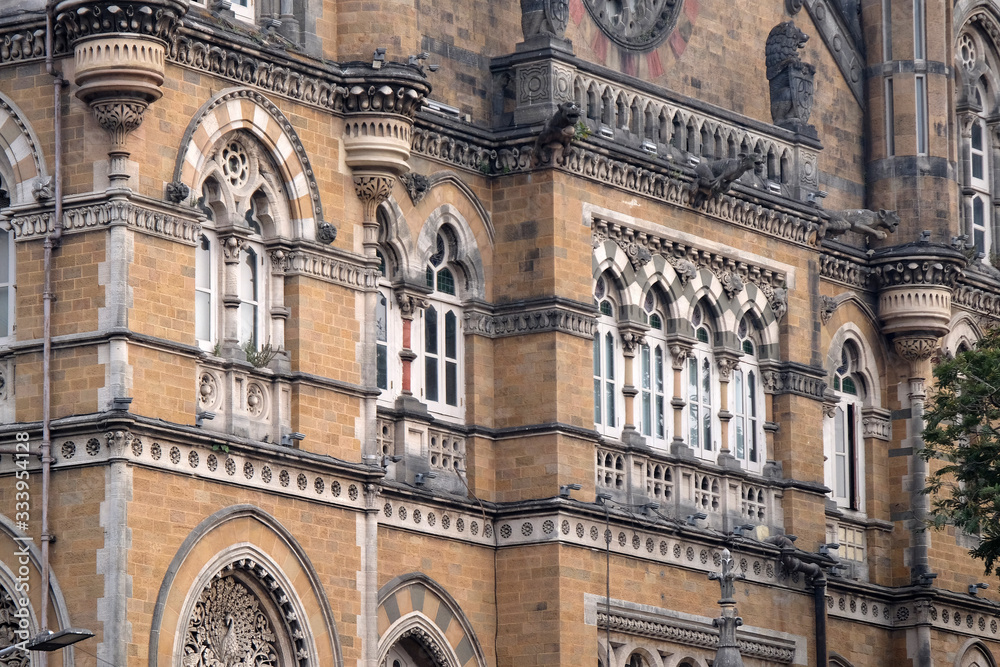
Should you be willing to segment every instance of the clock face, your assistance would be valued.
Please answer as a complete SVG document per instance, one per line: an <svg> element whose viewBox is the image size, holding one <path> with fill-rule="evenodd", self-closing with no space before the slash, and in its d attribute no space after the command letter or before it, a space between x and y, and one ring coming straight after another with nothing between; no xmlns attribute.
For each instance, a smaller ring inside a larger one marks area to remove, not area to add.
<svg viewBox="0 0 1000 667"><path fill-rule="evenodd" d="M629 50L642 51L651 49L659 45L669 34L676 22L683 0L583 0L588 11L605 34L613 41Z"/></svg>

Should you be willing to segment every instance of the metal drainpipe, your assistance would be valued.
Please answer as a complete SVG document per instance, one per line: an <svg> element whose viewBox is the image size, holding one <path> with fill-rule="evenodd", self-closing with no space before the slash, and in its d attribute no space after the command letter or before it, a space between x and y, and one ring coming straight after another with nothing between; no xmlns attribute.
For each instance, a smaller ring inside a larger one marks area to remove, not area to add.
<svg viewBox="0 0 1000 667"><path fill-rule="evenodd" d="M55 299L52 287L52 255L61 238L63 198L62 183L62 121L61 104L62 88L66 83L59 71L55 69L53 59L53 5L50 1L46 6L45 63L47 73L54 78L53 98L54 104L54 217L52 230L47 234L44 242L43 333L43 354L42 439L40 447L42 474L41 542L42 579L41 586L40 631L48 629L48 616L50 579L49 548L51 539L48 522L50 477L52 460L51 449L51 328L52 303ZM47 663L47 653L38 653L39 667L45 667Z"/></svg>
<svg viewBox="0 0 1000 667"><path fill-rule="evenodd" d="M826 588L827 582L825 578L821 576L813 579L812 583L814 588L815 631L816 637L816 659L817 667L827 667L827 625L826 602Z"/></svg>

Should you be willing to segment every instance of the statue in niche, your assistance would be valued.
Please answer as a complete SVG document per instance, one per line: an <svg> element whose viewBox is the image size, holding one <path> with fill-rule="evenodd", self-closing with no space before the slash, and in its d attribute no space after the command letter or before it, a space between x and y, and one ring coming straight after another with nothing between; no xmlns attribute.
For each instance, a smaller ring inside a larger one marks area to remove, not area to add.
<svg viewBox="0 0 1000 667"><path fill-rule="evenodd" d="M726 193L734 182L764 160L759 153L740 153L737 158L724 158L708 162L701 162L695 168L695 178L691 186L691 202L693 207L698 207L706 201L718 195Z"/></svg>
<svg viewBox="0 0 1000 667"><path fill-rule="evenodd" d="M813 138L818 138L815 127L808 124L814 98L814 84L815 66L801 61L799 51L809 39L807 35L797 28L791 20L773 27L766 41L765 52L766 75L770 84L770 107L773 122L779 126Z"/></svg>

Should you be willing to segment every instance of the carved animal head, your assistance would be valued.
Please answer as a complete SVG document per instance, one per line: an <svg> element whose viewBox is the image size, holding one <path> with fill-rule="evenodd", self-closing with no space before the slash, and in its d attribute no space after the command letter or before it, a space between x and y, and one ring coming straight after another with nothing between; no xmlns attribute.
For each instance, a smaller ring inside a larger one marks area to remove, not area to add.
<svg viewBox="0 0 1000 667"><path fill-rule="evenodd" d="M757 165L762 165L764 161L762 154L755 152L749 153L739 153L738 155L739 165L742 171L746 171L752 169Z"/></svg>
<svg viewBox="0 0 1000 667"><path fill-rule="evenodd" d="M578 105L573 102L564 102L560 104L556 113L551 121L551 125L558 127L565 127L574 126L580 121L582 114Z"/></svg>
<svg viewBox="0 0 1000 667"><path fill-rule="evenodd" d="M900 223L900 219L897 212L893 210L880 209L877 213L878 225L884 228L891 233L895 233Z"/></svg>
<svg viewBox="0 0 1000 667"><path fill-rule="evenodd" d="M779 24L772 29L766 41L765 50L765 62L768 80L772 78L786 61L799 61L798 52L809 39L808 35L799 30L791 20Z"/></svg>

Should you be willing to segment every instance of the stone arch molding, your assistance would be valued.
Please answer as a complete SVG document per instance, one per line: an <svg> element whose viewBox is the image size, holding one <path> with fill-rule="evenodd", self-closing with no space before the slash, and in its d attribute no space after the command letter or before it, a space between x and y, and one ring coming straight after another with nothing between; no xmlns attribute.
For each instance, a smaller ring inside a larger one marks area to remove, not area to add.
<svg viewBox="0 0 1000 667"><path fill-rule="evenodd" d="M941 347L945 353L954 356L963 343L969 347L974 347L982 335L982 329L972 316L967 313L958 313L953 317L949 327L949 333L944 337Z"/></svg>
<svg viewBox="0 0 1000 667"><path fill-rule="evenodd" d="M173 175L174 182L186 185L197 198L198 180L202 177L205 166L222 137L237 130L245 130L260 142L278 169L287 195L292 234L296 238L316 241L318 228L324 223L319 188L310 162L303 145L287 117L263 94L247 88L230 88L217 94L202 106L189 124L181 143Z"/></svg>
<svg viewBox="0 0 1000 667"><path fill-rule="evenodd" d="M847 322L840 327L832 338L828 350L824 367L826 371L828 384L831 388L835 370L841 365L841 352L845 342L850 339L855 343L860 353L861 373L867 386L868 394L865 398L866 407L881 407L883 398L882 388L879 378L883 376L883 367L879 362L874 353L874 348L868 338L858 326L852 322Z"/></svg>
<svg viewBox="0 0 1000 667"><path fill-rule="evenodd" d="M382 587L379 593L378 624L379 640L379 665L383 667L389 650L401 639L412 638L420 644L434 660L438 667L488 667L481 646L468 620L456 602L446 591L430 578L417 572L395 578Z"/></svg>
<svg viewBox="0 0 1000 667"><path fill-rule="evenodd" d="M239 505L220 510L200 523L185 539L168 568L158 595L150 634L149 666L190 667L198 664L199 651L238 642L241 649L281 654L281 666L314 667L321 665L344 666L332 613L318 576L300 545L276 519L252 505ZM214 626L205 621L206 609L215 609ZM254 623L263 615L267 623Z"/></svg>
<svg viewBox="0 0 1000 667"><path fill-rule="evenodd" d="M964 643L957 653L957 657L954 663L955 667L997 667L997 663L988 647L981 641L972 637Z"/></svg>
<svg viewBox="0 0 1000 667"><path fill-rule="evenodd" d="M12 520L5 515L0 514L0 589L8 594L18 595L16 588L20 571L21 552L25 551L31 578L29 584L35 584L29 591L28 626L32 636L37 633L39 625L35 608L41 602L37 584L41 575L41 556L39 548L21 531L16 528ZM54 629L73 627L64 597L55 574L51 572L49 590L50 594L51 612L57 625ZM64 667L72 667L75 663L73 647L69 646L62 650L62 663ZM0 614L7 610L0 606ZM55 664L54 660L49 664Z"/></svg>
<svg viewBox="0 0 1000 667"><path fill-rule="evenodd" d="M48 187L49 178L37 136L23 113L9 97L0 92L0 150L3 154L0 164L0 172L11 186L10 196L12 205L33 203L35 199L33 195L36 191L40 193Z"/></svg>
<svg viewBox="0 0 1000 667"><path fill-rule="evenodd" d="M458 246L455 261L462 269L466 282L464 294L470 297L481 299L485 298L485 277L483 273L483 262L474 233L469 223L456 207L450 204L443 204L432 212L424 223L417 237L415 255L407 258L405 270L410 279L420 284L423 279L423 271L428 259L434 253L437 231L447 223L456 233Z"/></svg>
<svg viewBox="0 0 1000 667"><path fill-rule="evenodd" d="M637 261L614 240L606 239L595 244L592 257L593 278L595 282L603 273L610 272L615 278L625 310L637 313L646 293L654 287L666 296L667 303L662 304L674 319L687 319L696 303L704 298L709 302L716 326L722 331L735 331L742 317L748 313L753 313L755 322L759 327L762 350L776 349L779 339L779 322L787 307L786 296L770 286L766 288L742 279L737 274L721 272L721 276L706 268L699 269L685 259L674 263L658 253L646 261Z"/></svg>

